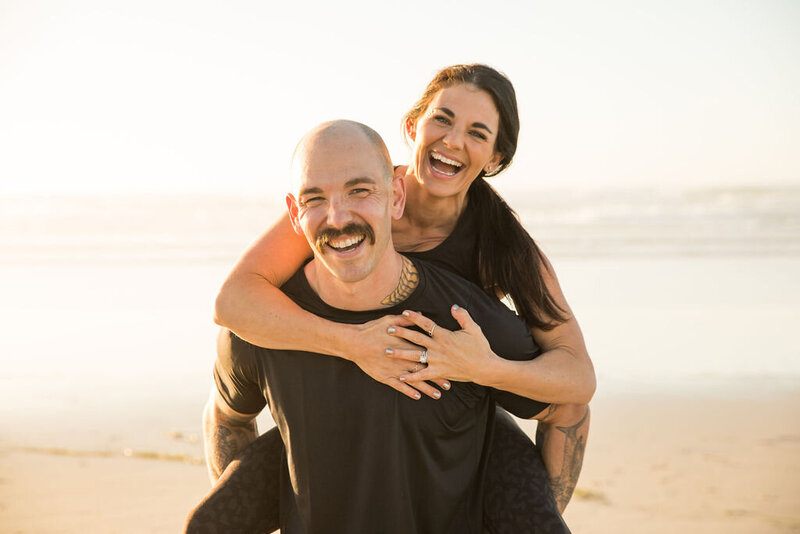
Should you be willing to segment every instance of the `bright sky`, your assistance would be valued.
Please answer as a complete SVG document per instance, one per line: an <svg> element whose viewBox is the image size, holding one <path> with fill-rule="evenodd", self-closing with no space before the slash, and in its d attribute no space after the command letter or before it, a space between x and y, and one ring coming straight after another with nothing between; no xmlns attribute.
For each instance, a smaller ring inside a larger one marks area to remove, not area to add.
<svg viewBox="0 0 800 534"><path fill-rule="evenodd" d="M325 119L352 118L373 126L384 136L397 163L407 161L408 150L401 138L400 118L439 68L456 62L485 62L505 72L515 84L522 115L522 133L515 163L502 177L501 189L570 186L800 184L800 1L738 1L546 1L406 0L388 8L373 0L272 2L0 0L0 193L179 192L283 193L291 151L304 130Z"/></svg>

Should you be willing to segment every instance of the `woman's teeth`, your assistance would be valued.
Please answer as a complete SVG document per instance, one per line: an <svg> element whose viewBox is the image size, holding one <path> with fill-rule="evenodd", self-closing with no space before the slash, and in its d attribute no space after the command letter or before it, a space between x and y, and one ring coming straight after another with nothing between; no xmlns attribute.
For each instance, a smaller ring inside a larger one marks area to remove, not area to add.
<svg viewBox="0 0 800 534"><path fill-rule="evenodd" d="M448 158L436 152L431 152L431 164L434 169L443 174L450 176L452 176L458 173L463 164L457 161Z"/></svg>

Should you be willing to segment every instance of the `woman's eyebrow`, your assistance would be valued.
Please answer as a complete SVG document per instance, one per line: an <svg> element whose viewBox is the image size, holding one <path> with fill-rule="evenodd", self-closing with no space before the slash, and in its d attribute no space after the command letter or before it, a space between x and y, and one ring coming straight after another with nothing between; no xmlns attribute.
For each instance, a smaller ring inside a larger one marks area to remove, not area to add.
<svg viewBox="0 0 800 534"><path fill-rule="evenodd" d="M451 118L455 118L455 113L448 108L444 107L438 107L440 108L435 108L431 111L439 111L445 114ZM485 124L481 122L474 122L471 127L480 128L486 130L489 134L493 133L489 127Z"/></svg>

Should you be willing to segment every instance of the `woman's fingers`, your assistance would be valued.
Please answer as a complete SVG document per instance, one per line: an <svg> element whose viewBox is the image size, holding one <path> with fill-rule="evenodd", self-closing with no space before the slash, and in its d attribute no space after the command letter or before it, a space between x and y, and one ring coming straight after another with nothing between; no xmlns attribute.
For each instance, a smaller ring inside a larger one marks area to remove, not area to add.
<svg viewBox="0 0 800 534"><path fill-rule="evenodd" d="M385 350L387 357L413 362L421 362L422 354L424 350L427 359L427 350L423 348L404 349L402 348L389 348Z"/></svg>
<svg viewBox="0 0 800 534"><path fill-rule="evenodd" d="M441 399L441 392L426 382L415 378L415 374L411 373L411 378L407 381L396 378L389 379L386 384L412 399L417 400L421 398L422 393L435 400Z"/></svg>
<svg viewBox="0 0 800 534"><path fill-rule="evenodd" d="M433 380L430 380L445 390L449 390L451 388L451 384L449 380L443 379L437 379Z"/></svg>
<svg viewBox="0 0 800 534"><path fill-rule="evenodd" d="M434 399L439 399L441 396L441 392L426 382L418 380L412 372L410 379L404 382L407 384L409 384L424 394Z"/></svg>
<svg viewBox="0 0 800 534"><path fill-rule="evenodd" d="M393 336L402 338L410 342L420 346L426 346L431 342L431 338L421 332L400 326L391 326L387 329L387 333ZM441 327L436 328L438 335L438 331Z"/></svg>
<svg viewBox="0 0 800 534"><path fill-rule="evenodd" d="M399 392L405 395L414 400L419 400L421 397L421 393L409 385L404 381L399 380L398 378L390 378L384 383L387 385L395 389Z"/></svg>
<svg viewBox="0 0 800 534"><path fill-rule="evenodd" d="M416 384L427 381L433 381L438 383L435 378L435 371L429 367L413 373L410 372L399 376L399 380L404 383L408 383L412 381ZM442 386L445 390L450 388L445 388Z"/></svg>
<svg viewBox="0 0 800 534"><path fill-rule="evenodd" d="M451 313L463 330L471 331L476 330L480 331L479 325L473 321L470 315L465 308L463 308L457 305L453 305L451 308Z"/></svg>
<svg viewBox="0 0 800 534"><path fill-rule="evenodd" d="M406 326L404 327L412 326L415 324L410 318L402 315L391 315L384 318L386 322L390 325L401 326Z"/></svg>
<svg viewBox="0 0 800 534"><path fill-rule="evenodd" d="M402 313L403 317L407 319L420 328L429 336L434 336L438 327L434 321L426 317L422 313L407 310Z"/></svg>

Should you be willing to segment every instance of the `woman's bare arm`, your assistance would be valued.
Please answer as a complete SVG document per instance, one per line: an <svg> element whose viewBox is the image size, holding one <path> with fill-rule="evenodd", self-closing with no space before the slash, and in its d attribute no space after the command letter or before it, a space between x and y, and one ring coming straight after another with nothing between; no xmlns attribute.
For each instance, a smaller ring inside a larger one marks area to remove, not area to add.
<svg viewBox="0 0 800 534"><path fill-rule="evenodd" d="M284 283L296 272L312 254L306 239L293 230L288 214L284 214L244 253L224 282L216 299L214 321L220 325L230 329L243 339L256 345L277 349L293 349L324 353L344 357L342 340L347 330L343 325L332 324L302 309L278 289Z"/></svg>
<svg viewBox="0 0 800 534"><path fill-rule="evenodd" d="M537 358L528 362L512 362L505 360L497 362L502 365L486 371L495 373L488 378L494 383L492 387L519 394L523 391L538 390L543 398L535 397L544 402L588 404L594 394L596 387L595 371L587 350L581 329L567 302L554 271L548 260L544 258L543 275L548 289L558 305L563 309L567 320L549 331L531 328L532 336L542 350L542 354ZM513 365L502 368L506 362L519 365Z"/></svg>
<svg viewBox="0 0 800 534"><path fill-rule="evenodd" d="M590 402L596 387L595 373L580 328L567 303L554 272L548 262L544 274L548 288L556 301L564 310L568 320L549 331L532 328L532 335L543 351L539 357L528 361L508 361L494 353L480 328L463 308L454 308L452 314L463 329L452 332L437 326L432 338L406 328L395 328L395 335L427 348L428 368L412 374L408 373L400 378L406 380L428 380L444 378L457 381L470 381L544 402L583 405ZM431 331L434 322L415 312L408 312L409 319L424 331ZM392 358L419 361L420 349L392 350Z"/></svg>
<svg viewBox="0 0 800 534"><path fill-rule="evenodd" d="M408 365L386 358L382 348L389 346L410 346L405 342L386 334L388 326L408 324L404 319L396 316L389 316L360 325L350 325L328 321L302 309L278 288L294 274L312 253L304 236L295 233L288 216L284 214L243 255L225 281L216 299L214 319L216 323L229 329L245 340L255 345L278 349L292 349L332 355L353 361L372 378L391 387L412 398L419 398L418 391L437 399L441 393L430 385L423 382L401 382L397 377L408 370ZM438 382L446 390L444 379Z"/></svg>

